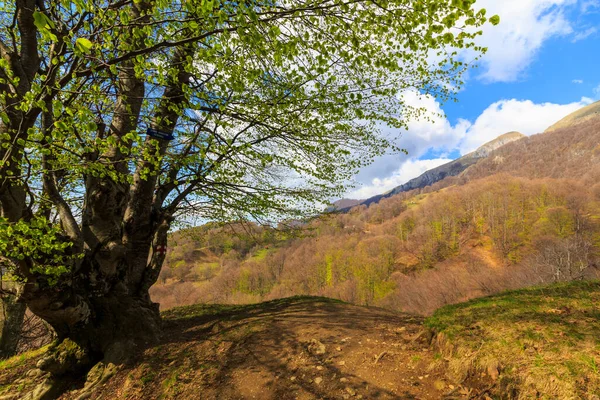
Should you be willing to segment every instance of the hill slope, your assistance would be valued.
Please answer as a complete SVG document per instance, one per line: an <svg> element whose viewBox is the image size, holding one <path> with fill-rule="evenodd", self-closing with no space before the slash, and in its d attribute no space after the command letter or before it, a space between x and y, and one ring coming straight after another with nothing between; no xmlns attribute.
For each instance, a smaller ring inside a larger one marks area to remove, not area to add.
<svg viewBox="0 0 600 400"><path fill-rule="evenodd" d="M600 113L592 118L583 118L573 125L550 129L544 133L530 136L515 142L506 144L493 152L492 156L482 159L463 174L461 182L466 182L501 173L522 177L533 178L575 179L590 185L600 182ZM600 111L600 103L595 103L591 106L599 104L598 111ZM576 117L568 116L567 120Z"/></svg>
<svg viewBox="0 0 600 400"><path fill-rule="evenodd" d="M592 119L600 117L600 101L598 101L580 109L573 113L565 117L551 126L545 130L545 133L565 128L572 127L579 124L583 123Z"/></svg>
<svg viewBox="0 0 600 400"><path fill-rule="evenodd" d="M592 398L600 393L598 331L600 327L600 315L596 306L600 300L600 282L577 282L515 291L441 309L428 319L371 308L361 307L325 298L298 297L247 306L193 306L174 309L164 313L165 331L162 342L157 346L146 350L130 363L116 368L114 376L94 389L88 399L201 399L205 400L256 399L391 399ZM0 395L4 399L18 399L45 379L34 366L42 354L38 351L0 363ZM77 399L81 383L73 382L73 388L60 399Z"/></svg>
<svg viewBox="0 0 600 400"><path fill-rule="evenodd" d="M600 301L600 282L577 282L518 290L439 309L425 324L439 333L436 338L437 346L448 361L448 375L460 380L482 372L497 377L496 393L503 394L502 398L595 399L600 395L600 375L598 367L600 360L599 333L600 327L600 313L597 306Z"/></svg>

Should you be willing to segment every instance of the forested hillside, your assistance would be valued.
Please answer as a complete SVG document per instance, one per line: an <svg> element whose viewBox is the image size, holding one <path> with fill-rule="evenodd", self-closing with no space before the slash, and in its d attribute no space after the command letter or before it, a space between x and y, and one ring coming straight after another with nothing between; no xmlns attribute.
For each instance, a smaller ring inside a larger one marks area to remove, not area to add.
<svg viewBox="0 0 600 400"><path fill-rule="evenodd" d="M302 237L296 237L278 230L251 225L205 226L177 232L172 235L166 266L162 272L160 282L152 288L152 296L164 308L199 302L218 303L247 303L302 294L322 295L360 304L385 306L392 309L427 314L443 305L497 292L536 284L598 276L600 240L600 120L594 119L577 125L529 137L503 146L456 177L451 177L426 188L402 193L369 206L357 206L347 213L328 215L308 223Z"/></svg>

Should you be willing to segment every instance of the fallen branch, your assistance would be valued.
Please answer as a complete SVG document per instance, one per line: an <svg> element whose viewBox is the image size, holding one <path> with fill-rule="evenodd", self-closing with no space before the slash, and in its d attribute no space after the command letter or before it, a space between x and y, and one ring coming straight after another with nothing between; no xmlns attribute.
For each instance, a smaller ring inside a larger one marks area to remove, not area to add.
<svg viewBox="0 0 600 400"><path fill-rule="evenodd" d="M389 353L386 351L384 351L382 352L377 356L376 357L374 363L375 364L377 364L380 360L381 359L387 354Z"/></svg>

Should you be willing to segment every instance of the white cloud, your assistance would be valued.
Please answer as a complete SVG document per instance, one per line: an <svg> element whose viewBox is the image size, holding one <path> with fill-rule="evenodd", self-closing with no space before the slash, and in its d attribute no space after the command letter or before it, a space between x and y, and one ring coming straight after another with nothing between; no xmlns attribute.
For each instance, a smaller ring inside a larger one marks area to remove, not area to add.
<svg viewBox="0 0 600 400"><path fill-rule="evenodd" d="M490 105L466 130L464 137L458 145L462 155L505 133L511 131L518 131L526 135L530 135L543 132L549 126L571 113L583 107L592 101L588 98L583 98L579 101L567 104L541 103L537 104L529 100L501 100Z"/></svg>
<svg viewBox="0 0 600 400"><path fill-rule="evenodd" d="M542 46L545 41L552 37L571 34L574 30L565 15L566 8L574 4L576 0L479 0L475 6L479 8L485 8L489 16L498 14L502 20L498 26L487 26L480 40L481 45L488 47L488 51L482 60L484 71L480 78L492 82L504 82L517 80L533 60L537 52Z"/></svg>
<svg viewBox="0 0 600 400"><path fill-rule="evenodd" d="M585 39L597 32L597 28L593 27L588 28L588 29L581 31L577 33L573 36L572 43L574 43Z"/></svg>
<svg viewBox="0 0 600 400"><path fill-rule="evenodd" d="M433 147L442 152L448 152L455 148L459 140L463 137L465 129L470 124L466 121L460 121L453 127L445 117L439 103L432 96L420 95L415 92L407 92L403 97L405 102L409 105L416 108L422 107L426 109L429 120L422 118L418 121L409 121L408 130L400 133L402 134L398 144L408 150L409 156L403 154L387 155L379 158L372 164L362 169L355 178L356 182L370 184L375 178L390 177L406 162L411 159L416 159L420 157ZM398 130L387 127L381 127L382 133L391 137L398 136Z"/></svg>
<svg viewBox="0 0 600 400"><path fill-rule="evenodd" d="M357 189L348 193L347 197L364 199L377 194L381 194L420 175L427 170L449 161L446 157L424 160L419 159L429 150L435 150L436 154L457 150L463 155L506 132L518 131L526 135L541 133L548 127L567 115L592 102L592 99L584 97L579 101L566 104L544 103L535 103L529 100L519 100L513 99L497 101L489 106L473 121L460 120L453 126L444 116L436 116L442 111L436 100L428 96L419 96L413 92L404 96L408 103L414 106L422 106L427 108L434 123L423 121L410 122L408 131L403 134L400 142L409 152L409 156L389 155L381 157L358 174L355 180L362 185ZM597 94L600 95L600 84L597 89Z"/></svg>
<svg viewBox="0 0 600 400"><path fill-rule="evenodd" d="M542 132L558 120L593 101L587 97L569 104L535 103L529 100L506 99L493 103L473 121L459 120L454 126L444 117L440 106L434 98L411 92L405 95L405 99L410 105L429 109L431 122L424 120L410 122L407 131L402 134L400 144L408 150L409 155L388 155L380 158L359 173L355 179L362 187L349 193L355 198L363 198L373 194L382 193L419 175L430 161L432 167L446 158L441 154L455 150L465 154L504 133L515 130L528 135ZM482 36L478 40L480 45L488 47L488 51L481 61L482 72L479 78L489 82L508 82L518 80L534 60L537 53L550 38L571 36L572 41L581 40L595 33L595 28L576 26L567 18L567 14L573 12L590 12L600 6L600 0L478 0L475 7L487 9L487 16L500 15L501 23L497 26L487 25ZM433 160L419 160L431 149L437 158ZM382 128L391 135L398 135L397 131L387 128ZM595 98L600 98L600 85L594 91ZM583 80L575 79L572 83L581 84ZM467 51L462 55L469 58Z"/></svg>
<svg viewBox="0 0 600 400"><path fill-rule="evenodd" d="M585 0L581 2L581 12L584 13L594 12L596 8L600 8L600 1L598 0Z"/></svg>
<svg viewBox="0 0 600 400"><path fill-rule="evenodd" d="M583 84L584 82L583 80L579 79L576 79L572 80L572 83L577 84Z"/></svg>
<svg viewBox="0 0 600 400"><path fill-rule="evenodd" d="M599 99L600 97L600 84L593 89L594 97L597 99Z"/></svg>

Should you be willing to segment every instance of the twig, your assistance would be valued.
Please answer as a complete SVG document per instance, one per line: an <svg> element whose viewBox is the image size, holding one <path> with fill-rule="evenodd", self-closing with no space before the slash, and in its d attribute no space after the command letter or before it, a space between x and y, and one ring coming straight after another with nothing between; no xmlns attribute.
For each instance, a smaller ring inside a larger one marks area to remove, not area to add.
<svg viewBox="0 0 600 400"><path fill-rule="evenodd" d="M389 353L386 351L384 351L380 353L375 359L374 364L377 364L381 358L382 358L387 354Z"/></svg>

